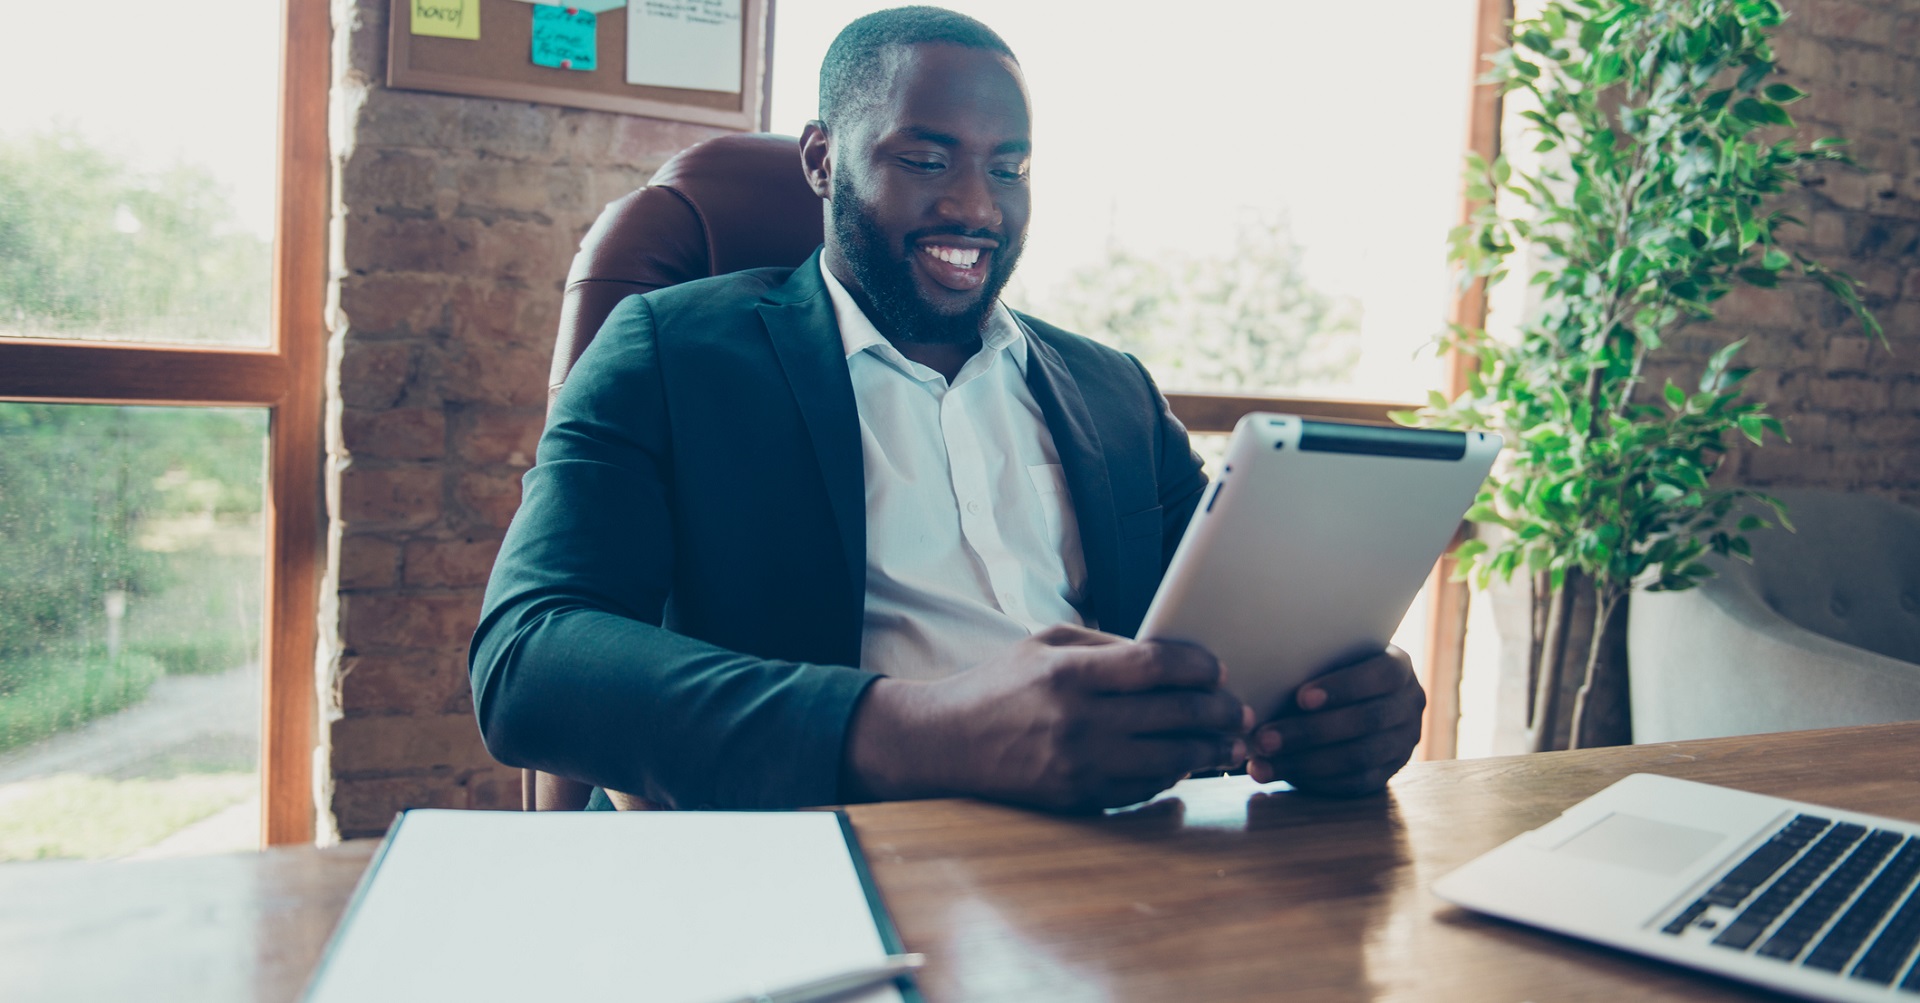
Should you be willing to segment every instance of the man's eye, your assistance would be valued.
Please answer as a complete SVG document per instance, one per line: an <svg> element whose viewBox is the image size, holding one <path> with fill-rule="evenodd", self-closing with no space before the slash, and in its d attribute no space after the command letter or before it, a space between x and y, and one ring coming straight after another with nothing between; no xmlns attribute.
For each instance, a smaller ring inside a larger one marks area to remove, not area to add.
<svg viewBox="0 0 1920 1003"><path fill-rule="evenodd" d="M916 160L909 158L900 158L902 163L917 170L928 171L935 171L943 168L944 164L938 161L922 160Z"/></svg>

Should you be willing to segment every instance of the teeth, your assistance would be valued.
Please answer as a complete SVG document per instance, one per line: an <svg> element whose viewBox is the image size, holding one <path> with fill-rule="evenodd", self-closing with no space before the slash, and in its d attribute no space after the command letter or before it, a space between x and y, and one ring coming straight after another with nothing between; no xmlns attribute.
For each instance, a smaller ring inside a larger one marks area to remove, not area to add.
<svg viewBox="0 0 1920 1003"><path fill-rule="evenodd" d="M962 268L970 268L977 262L980 256L980 248L958 248L939 246L925 246L926 252L937 259Z"/></svg>

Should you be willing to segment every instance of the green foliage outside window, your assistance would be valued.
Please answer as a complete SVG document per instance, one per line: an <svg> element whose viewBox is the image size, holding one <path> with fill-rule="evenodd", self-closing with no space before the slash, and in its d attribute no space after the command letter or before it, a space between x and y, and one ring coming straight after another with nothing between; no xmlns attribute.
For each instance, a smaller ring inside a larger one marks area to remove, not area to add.
<svg viewBox="0 0 1920 1003"><path fill-rule="evenodd" d="M139 701L159 674L233 669L254 658L260 608L258 543L247 553L219 553L208 535L241 540L260 531L266 415L252 410L84 406L0 402L0 748L23 744ZM266 342L271 263L266 241L235 229L227 196L204 169L182 166L148 176L68 133L0 139L0 335L201 343ZM105 606L109 593L125 594L128 629L121 651L107 651Z"/></svg>
<svg viewBox="0 0 1920 1003"><path fill-rule="evenodd" d="M1301 249L1283 220L1266 218L1242 225L1230 253L1217 256L1142 256L1117 246L1110 249L1106 260L1076 272L1036 312L1047 320L1103 340L1140 358L1164 386L1222 392L1263 393L1349 378L1359 359L1359 305L1313 288L1301 268Z"/></svg>
<svg viewBox="0 0 1920 1003"><path fill-rule="evenodd" d="M0 138L0 334L197 343L264 343L271 295L269 247L260 237L236 229L228 196L205 169L182 165L148 176L68 133Z"/></svg>
<svg viewBox="0 0 1920 1003"><path fill-rule="evenodd" d="M245 524L260 515L265 416L252 411L0 403L0 693L6 689L7 665L97 627L108 590L126 591L134 601L153 596L174 583L174 564L156 533L170 521L197 519L210 523Z"/></svg>

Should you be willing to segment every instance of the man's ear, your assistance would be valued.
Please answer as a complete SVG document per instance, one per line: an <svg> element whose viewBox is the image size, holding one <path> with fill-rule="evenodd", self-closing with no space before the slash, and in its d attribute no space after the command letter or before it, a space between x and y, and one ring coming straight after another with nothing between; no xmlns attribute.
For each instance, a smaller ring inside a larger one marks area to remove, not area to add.
<svg viewBox="0 0 1920 1003"><path fill-rule="evenodd" d="M811 120L804 127L800 141L800 154L803 168L809 184L816 195L823 199L830 199L832 166L830 138L824 123L819 120Z"/></svg>

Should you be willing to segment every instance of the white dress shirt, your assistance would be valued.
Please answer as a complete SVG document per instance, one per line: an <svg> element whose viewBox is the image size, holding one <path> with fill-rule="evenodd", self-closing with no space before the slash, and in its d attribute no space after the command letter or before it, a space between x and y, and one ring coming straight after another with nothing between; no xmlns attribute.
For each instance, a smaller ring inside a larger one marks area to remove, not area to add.
<svg viewBox="0 0 1920 1003"><path fill-rule="evenodd" d="M995 303L980 348L950 383L939 372L904 357L876 328L822 261L821 267L843 341L859 417L864 469L867 567L861 668L902 678L936 679L976 664L1040 629L1059 623L1084 624L1085 567L1078 528L1054 442L1024 375L1029 357L1025 333L1005 306Z"/></svg>

